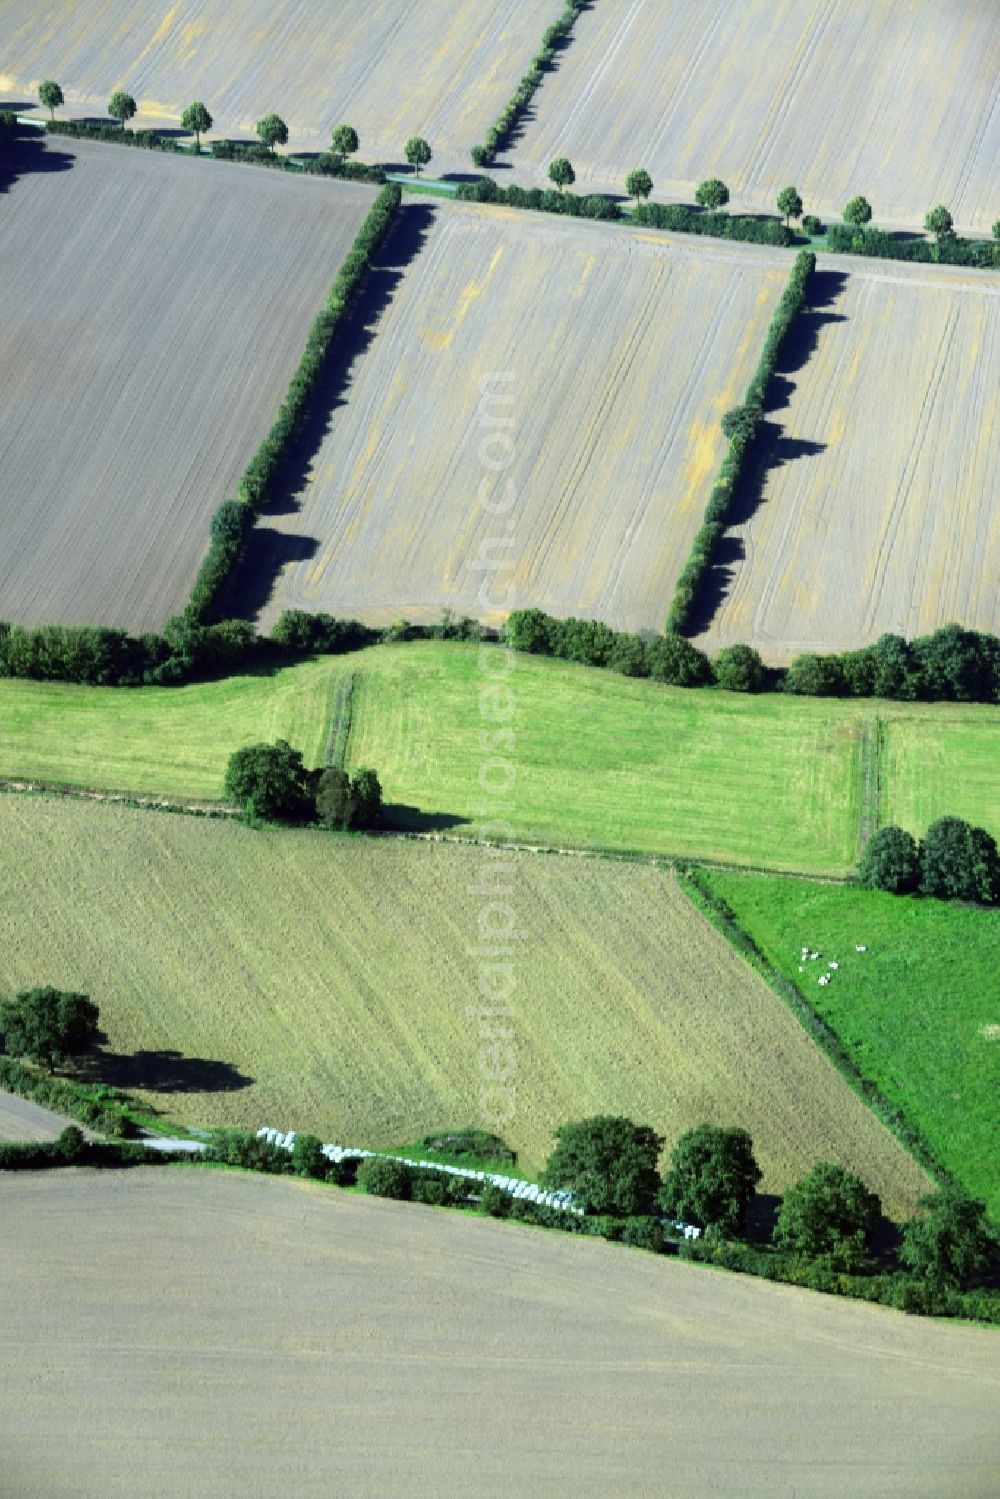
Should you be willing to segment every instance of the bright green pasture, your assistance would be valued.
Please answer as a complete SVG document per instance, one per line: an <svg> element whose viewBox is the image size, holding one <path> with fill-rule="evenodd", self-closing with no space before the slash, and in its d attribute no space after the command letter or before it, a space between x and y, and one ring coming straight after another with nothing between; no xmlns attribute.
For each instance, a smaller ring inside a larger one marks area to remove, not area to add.
<svg viewBox="0 0 1000 1499"><path fill-rule="evenodd" d="M335 704L352 703L346 762L377 767L397 826L437 827L473 837L486 830L546 845L662 853L809 873L846 874L857 859L861 812L861 733L878 718L885 746L880 784L881 815L921 826L944 811L958 811L1000 833L1000 793L989 765L1000 745L1000 712L991 708L890 704L674 689L565 663L453 642L415 642L311 661L277 671L178 688L99 689L14 681L0 681L0 774L170 797L220 799L227 756L243 743L285 737L313 764L323 763ZM346 675L354 677L353 694L336 693Z"/></svg>
<svg viewBox="0 0 1000 1499"><path fill-rule="evenodd" d="M779 877L712 871L706 876L774 966L796 984L853 1055L862 1074L875 1083L922 1134L943 1163L1000 1215L1000 912ZM817 979L831 959L839 964L827 986L820 986ZM803 943L822 956L800 963Z"/></svg>

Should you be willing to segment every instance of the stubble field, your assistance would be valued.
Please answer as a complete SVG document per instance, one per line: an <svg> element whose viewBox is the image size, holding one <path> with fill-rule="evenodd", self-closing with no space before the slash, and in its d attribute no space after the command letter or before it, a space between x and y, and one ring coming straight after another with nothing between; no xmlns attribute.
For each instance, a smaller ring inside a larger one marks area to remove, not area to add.
<svg viewBox="0 0 1000 1499"><path fill-rule="evenodd" d="M871 263L849 273L817 321L816 352L794 376L788 405L771 417L783 430L765 456L766 470L758 498L754 484L746 509L730 532L741 553L721 606L699 643L711 650L736 641L752 643L771 661L784 663L800 651L842 650L868 643L887 631L913 638L952 621L993 633L1000 629L1000 383L1000 285L961 272L923 267L880 268Z"/></svg>
<svg viewBox="0 0 1000 1499"><path fill-rule="evenodd" d="M837 215L855 193L867 195L880 222L922 223L926 210L940 201L949 205L960 227L987 233L998 211L995 164L1000 154L1000 24L995 6L972 0L942 0L916 6L909 0L715 0L697 5L664 5L661 0L613 0L594 6L577 21L572 46L541 90L535 117L510 155L540 175L555 156L568 155L585 187L614 186L621 192L629 169L645 165L661 194L691 197L696 182L714 175L727 181L736 204L773 211L776 195L788 183L796 183L809 211Z"/></svg>
<svg viewBox="0 0 1000 1499"><path fill-rule="evenodd" d="M668 1142L704 1119L744 1125L752 1133L767 1192L781 1192L817 1159L832 1159L863 1175L894 1216L910 1213L928 1178L818 1051L790 1011L687 900L669 871L653 866L522 854L498 865L495 854L445 845L337 837L314 832L255 832L240 826L55 800L2 797L0 811L5 870L0 879L0 992L44 981L86 991L98 1002L110 1054L98 1075L132 1088L180 1122L308 1129L337 1142L390 1147L434 1129L489 1123L488 1114L507 1116L501 1130L529 1172L544 1165L559 1124L595 1113L624 1113L655 1126ZM484 946L497 952L486 964L474 955ZM517 936L504 941L510 910Z"/></svg>
<svg viewBox="0 0 1000 1499"><path fill-rule="evenodd" d="M3 470L0 618L26 624L51 622L119 625L137 631L159 628L185 601L207 546L211 513L228 497L271 421L301 354L306 334L375 194L370 188L90 144L60 142L11 190L0 223L0 322L5 330L0 351L0 460ZM45 161L65 163L65 170L45 169Z"/></svg>
<svg viewBox="0 0 1000 1499"><path fill-rule="evenodd" d="M345 405L334 413L302 491L269 523L316 553L285 565L261 618L269 623L283 607L326 609L385 624L399 617L436 622L444 606L496 622L512 607L536 605L557 613L597 617L621 628L662 630L677 575L688 556L724 446L719 418L737 400L752 371L787 269L780 259L731 247L691 248L601 225L456 204L434 215L422 250L405 272L372 346L356 360Z"/></svg>
<svg viewBox="0 0 1000 1499"><path fill-rule="evenodd" d="M0 1481L21 1499L120 1493L144 1496L347 1493L382 1498L468 1493L507 1498L513 1490L557 1496L659 1494L754 1499L792 1491L864 1499L991 1499L1000 1453L996 1413L1000 1382L996 1332L931 1323L887 1310L698 1268L610 1245L273 1179L181 1168L128 1172L53 1172L12 1178L3 1187L5 1311L0 1347Z"/></svg>
<svg viewBox="0 0 1000 1499"><path fill-rule="evenodd" d="M677 689L544 658L513 655L508 683L516 701L510 755L516 783L501 812L519 842L642 851L825 875L848 875L858 859L862 812L861 756L866 739L883 745L878 805L864 808L865 819L899 822L919 836L934 818L954 811L1000 835L1000 782L993 769L1000 749L1000 716L988 705L882 703ZM220 801L230 752L245 744L283 737L303 752L307 765L324 765L329 751L344 747L349 766L375 765L385 790L390 826L411 830L441 829L471 839L498 810L477 779L484 757L479 695L507 671L499 650L449 642L417 642L308 661L264 676L250 675L174 688L108 689L0 680L0 775L160 797Z"/></svg>
<svg viewBox="0 0 1000 1499"><path fill-rule="evenodd" d="M320 7L311 0L244 0L221 11L198 0L74 0L0 0L0 90L32 98L41 78L59 78L72 111L103 114L112 90L126 87L140 103L139 124L177 124L185 107L194 99L204 100L214 117L218 134L253 136L255 121L274 110L288 122L292 146L324 150L334 126L347 120L359 131L364 159L402 163L405 140L416 134L431 140L437 169L469 170L469 147L481 140L525 70L545 26L560 14L559 0L531 4L510 0L486 7L447 0L328 0Z"/></svg>

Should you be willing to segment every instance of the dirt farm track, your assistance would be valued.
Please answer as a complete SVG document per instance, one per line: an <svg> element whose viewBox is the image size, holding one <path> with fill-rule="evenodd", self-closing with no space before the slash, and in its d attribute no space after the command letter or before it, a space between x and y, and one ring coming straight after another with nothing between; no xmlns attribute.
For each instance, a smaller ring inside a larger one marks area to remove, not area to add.
<svg viewBox="0 0 1000 1499"><path fill-rule="evenodd" d="M0 555L0 618L30 625L50 622L118 625L137 631L159 628L185 601L208 543L210 516L223 500L234 497L237 480L273 419L310 327L376 191L371 188L87 143L58 142L25 144L0 219L0 388L0 436L2 551Z"/></svg>
<svg viewBox="0 0 1000 1499"><path fill-rule="evenodd" d="M612 1246L271 1179L172 1167L127 1173L53 1172L7 1177L1 1187L5 1295L0 1337L0 1491L22 1499L74 1496L291 1495L414 1496L666 1496L670 1499L745 1499L793 1495L816 1499L993 1499L1000 1454L1000 1337L992 1331L934 1324L889 1311L714 1272Z"/></svg>

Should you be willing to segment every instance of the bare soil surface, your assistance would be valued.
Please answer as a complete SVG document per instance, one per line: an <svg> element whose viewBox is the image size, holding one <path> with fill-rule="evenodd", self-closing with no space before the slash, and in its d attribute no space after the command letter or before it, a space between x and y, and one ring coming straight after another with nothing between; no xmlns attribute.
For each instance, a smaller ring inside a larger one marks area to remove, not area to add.
<svg viewBox="0 0 1000 1499"><path fill-rule="evenodd" d="M299 360L308 330L374 196L374 189L95 143L31 144L32 170L17 178L0 215L0 327L0 388L0 460L4 477L0 506L0 618L30 625L50 622L118 625L138 631L158 628L183 605L209 542L209 518L223 500L234 497L237 481L270 423Z"/></svg>
<svg viewBox="0 0 1000 1499"><path fill-rule="evenodd" d="M813 1496L817 1499L992 1499L1000 1458L1000 1337L993 1331L947 1325L653 1257L623 1248L278 1180L180 1168L127 1172L61 1171L1 1178L5 1297L0 1340L0 1487L21 1499L118 1494L168 1496L253 1494L395 1496L544 1494L548 1496Z"/></svg>
<svg viewBox="0 0 1000 1499"><path fill-rule="evenodd" d="M536 605L557 614L596 617L620 628L662 630L676 578L685 562L724 448L720 418L739 398L754 368L771 314L787 278L788 258L731 245L696 243L589 222L462 204L432 207L410 203L404 213L405 258L387 246L389 272L376 277L364 323L369 331L331 398L332 416L303 458L301 486L282 513L266 518L271 533L262 582L248 565L243 607L269 625L283 608L328 610L384 625L400 617L435 622L445 607L497 623L510 608ZM278 581L269 598L266 585L279 565Z"/></svg>
<svg viewBox="0 0 1000 1499"><path fill-rule="evenodd" d="M996 190L1000 140L1000 10L981 0L864 0L705 0L700 4L667 4L662 0L601 0L578 18L572 44L541 88L530 122L508 156L520 177L544 178L549 162L565 154L577 169L578 189L611 188L623 194L627 172L640 165L651 172L658 196L692 199L696 183L714 175L728 183L735 206L774 212L778 191L795 183L809 212L836 216L856 193L869 197L878 223L920 226L929 207L944 202L961 228L987 234L1000 208Z"/></svg>

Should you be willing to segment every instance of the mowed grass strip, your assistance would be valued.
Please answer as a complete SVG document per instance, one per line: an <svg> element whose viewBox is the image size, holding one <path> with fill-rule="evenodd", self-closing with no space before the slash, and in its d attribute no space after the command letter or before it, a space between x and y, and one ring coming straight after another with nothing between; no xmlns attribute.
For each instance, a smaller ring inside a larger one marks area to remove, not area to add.
<svg viewBox="0 0 1000 1499"><path fill-rule="evenodd" d="M924 1136L943 1163L1000 1216L1000 1118L997 1101L1000 1072L1000 994L996 969L1000 954L1000 912L766 876L711 871L708 883L729 905L774 966L796 984L851 1051L862 1074L874 1082ZM798 973L802 944L821 952L821 959ZM819 986L816 980L830 959L841 964L828 987Z"/></svg>
<svg viewBox="0 0 1000 1499"><path fill-rule="evenodd" d="M669 688L575 665L518 654L503 661L496 650L450 642L416 642L314 660L273 672L167 689L101 689L0 680L0 777L38 779L166 797L221 800L227 757L242 744L285 737L314 765L323 764L341 683L354 677L347 764L378 768L393 825L413 830L442 825L458 836L479 837L484 829L528 843L676 855L804 873L846 875L859 857L861 728L878 716L888 746L881 782L883 820L900 819L920 832L932 818L955 810L1000 834L1000 800L989 760L1000 731L996 708L740 695ZM481 695L506 667L515 710L509 723L498 726L483 718ZM479 775L489 787L511 784L501 795L484 792ZM510 771L487 765L495 758L509 762ZM924 741L936 747L931 758L921 756Z"/></svg>
<svg viewBox="0 0 1000 1499"><path fill-rule="evenodd" d="M312 831L255 832L243 826L77 802L0 796L0 832L6 856L0 882L0 993L45 981L86 991L98 1002L112 1053L125 1060L103 1070L182 1122L310 1129L329 1140L387 1147L441 1127L488 1123L487 1113L510 1113L502 1131L530 1171L544 1164L559 1124L597 1112L624 1112L656 1126L669 1142L702 1119L743 1124L753 1133L767 1191L779 1192L820 1157L837 1160L865 1177L894 1213L907 1213L928 1182L923 1172L823 1057L786 1006L691 905L669 871L652 865L522 854L498 865L494 854L459 846L339 837ZM498 922L488 903L498 883L518 935L500 948L486 993L510 988L509 1007L480 999L480 949Z"/></svg>

